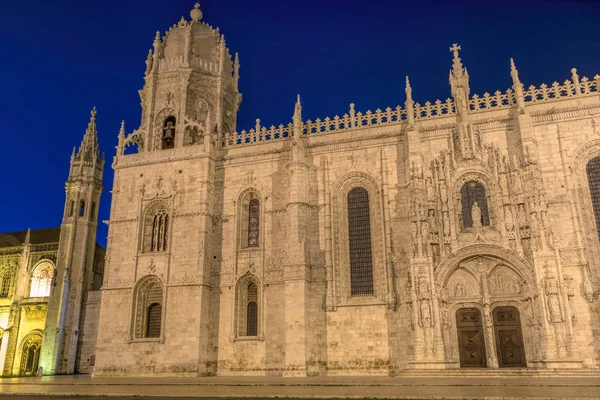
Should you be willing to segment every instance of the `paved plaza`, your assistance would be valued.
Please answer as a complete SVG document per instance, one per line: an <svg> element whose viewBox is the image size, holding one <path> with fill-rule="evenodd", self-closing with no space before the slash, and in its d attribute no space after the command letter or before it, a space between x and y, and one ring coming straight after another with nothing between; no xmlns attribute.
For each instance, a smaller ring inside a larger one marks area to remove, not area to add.
<svg viewBox="0 0 600 400"><path fill-rule="evenodd" d="M193 398L251 398L255 400L262 398L360 399L366 398L381 399L482 399L521 398L548 399L583 399L600 398L600 374L580 374L576 376L549 377L527 375L513 376L506 374L488 374L484 377L462 376L457 372L453 374L431 374L427 376L375 377L324 377L302 378L260 377L153 378L92 378L86 375L36 378L0 378L0 398L7 398L32 399L36 398L57 399L73 396L83 399L89 399L108 396L118 398L186 399Z"/></svg>

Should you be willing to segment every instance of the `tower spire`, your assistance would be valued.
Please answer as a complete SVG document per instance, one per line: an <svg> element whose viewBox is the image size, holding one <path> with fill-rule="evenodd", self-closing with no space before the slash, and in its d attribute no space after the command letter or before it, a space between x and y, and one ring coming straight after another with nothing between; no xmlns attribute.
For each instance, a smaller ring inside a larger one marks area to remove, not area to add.
<svg viewBox="0 0 600 400"><path fill-rule="evenodd" d="M511 75L513 82L513 89L518 108L520 112L523 112L525 106L524 99L524 94L523 85L520 81L517 68L512 57L510 60L511 71Z"/></svg>
<svg viewBox="0 0 600 400"><path fill-rule="evenodd" d="M468 101L470 93L469 82L469 77L467 69L463 65L458 53L461 48L462 47L455 43L450 47L450 50L453 54L453 65L450 71L449 79L451 87L452 94L455 100L455 104L458 114L465 114L468 109Z"/></svg>
<svg viewBox="0 0 600 400"><path fill-rule="evenodd" d="M96 107L93 107L87 129L76 156L77 160L91 161L95 158L99 160L98 141L96 125L96 113L97 115Z"/></svg>

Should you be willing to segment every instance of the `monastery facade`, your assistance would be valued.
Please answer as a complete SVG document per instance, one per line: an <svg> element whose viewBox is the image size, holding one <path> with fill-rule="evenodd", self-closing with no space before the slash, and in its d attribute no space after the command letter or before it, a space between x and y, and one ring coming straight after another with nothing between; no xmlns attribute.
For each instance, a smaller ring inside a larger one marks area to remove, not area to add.
<svg viewBox="0 0 600 400"><path fill-rule="evenodd" d="M405 105L361 113L351 104L345 115L304 121L299 97L289 123L266 128L257 119L255 128L237 133L236 118L242 97L238 89L240 64L237 54L232 57L220 32L204 22L197 4L189 21L183 18L162 36L158 32L146 62L140 127L128 134L123 123L118 138L107 247L93 360L93 376L313 375L392 375L409 370L464 368L599 369L600 363L600 77L579 77L575 68L566 82L527 87L520 80L514 61L506 64L514 85L504 92L479 95L470 93L469 75L460 58L460 45L451 46L450 99L416 104L407 77ZM47 319L41 362L47 373L69 373L52 343L62 343ZM62 230L69 226L69 186ZM94 183L88 183L92 194L102 189ZM57 277L64 275L58 262Z"/></svg>

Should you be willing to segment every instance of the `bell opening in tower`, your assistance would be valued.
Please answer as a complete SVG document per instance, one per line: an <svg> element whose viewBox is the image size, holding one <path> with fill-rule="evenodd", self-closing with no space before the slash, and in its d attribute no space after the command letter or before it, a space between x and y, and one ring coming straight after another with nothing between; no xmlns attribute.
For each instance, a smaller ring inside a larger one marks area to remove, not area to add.
<svg viewBox="0 0 600 400"><path fill-rule="evenodd" d="M174 149L175 132L176 120L174 116L170 116L165 119L163 128L162 145L162 149Z"/></svg>

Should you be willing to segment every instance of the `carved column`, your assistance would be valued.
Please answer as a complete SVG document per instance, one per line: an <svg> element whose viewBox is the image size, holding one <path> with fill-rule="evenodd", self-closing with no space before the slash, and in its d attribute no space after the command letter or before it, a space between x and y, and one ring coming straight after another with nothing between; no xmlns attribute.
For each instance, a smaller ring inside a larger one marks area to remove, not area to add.
<svg viewBox="0 0 600 400"><path fill-rule="evenodd" d="M287 246L288 258L284 263L285 297L285 343L286 347L284 376L306 376L307 366L307 329L306 308L308 292L310 288L307 241L309 213L309 186L308 177L309 167L306 160L304 140L302 135L301 107L299 97L294 114L294 134L291 141L290 160L287 166L288 171L289 193L287 208Z"/></svg>
<svg viewBox="0 0 600 400"><path fill-rule="evenodd" d="M323 180L325 203L324 213L325 223L325 257L326 279L326 305L327 311L335 311L334 301L335 296L334 293L335 288L334 281L332 253L332 226L331 203L331 199L329 173L329 164L327 158L323 157L321 165L323 172Z"/></svg>
<svg viewBox="0 0 600 400"><path fill-rule="evenodd" d="M392 240L391 227L390 206L388 182L388 174L385 156L382 148L380 151L381 174L382 182L382 197L384 214L385 236L385 253L386 265L387 295L387 305L389 309L395 310L397 299L394 282L394 269L392 255Z"/></svg>

